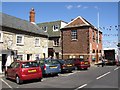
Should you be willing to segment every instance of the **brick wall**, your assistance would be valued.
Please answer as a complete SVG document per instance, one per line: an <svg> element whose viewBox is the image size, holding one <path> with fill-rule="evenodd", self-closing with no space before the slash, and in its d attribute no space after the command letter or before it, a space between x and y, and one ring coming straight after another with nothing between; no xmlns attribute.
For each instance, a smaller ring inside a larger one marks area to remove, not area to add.
<svg viewBox="0 0 120 90"><path fill-rule="evenodd" d="M90 27L78 27L80 28L72 28L66 29L62 31L64 33L62 33L63 35L62 40L63 40L62 44L63 54L63 58L65 59L70 58L70 55L72 59L73 57L78 58L81 56L82 56L86 59L88 58L92 59L92 55L94 55L95 59L96 57L97 46L96 37L94 43L93 41L93 30L95 34L95 38L97 33L97 32L98 31ZM71 30L75 30L77 29L77 33L78 39L76 40L72 40L71 37ZM98 53L102 52L102 43L101 43L102 41L98 44ZM98 33L100 34L100 39L102 40L102 33ZM93 53L93 50L95 50L95 53ZM90 45L91 43L91 47Z"/></svg>

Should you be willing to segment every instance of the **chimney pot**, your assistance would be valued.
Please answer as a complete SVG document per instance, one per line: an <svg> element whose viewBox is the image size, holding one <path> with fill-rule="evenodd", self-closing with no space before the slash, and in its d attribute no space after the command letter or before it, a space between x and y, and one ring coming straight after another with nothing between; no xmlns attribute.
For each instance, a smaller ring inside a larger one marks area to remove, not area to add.
<svg viewBox="0 0 120 90"><path fill-rule="evenodd" d="M30 11L30 15L29 18L30 22L36 23L35 22L35 12L33 7Z"/></svg>

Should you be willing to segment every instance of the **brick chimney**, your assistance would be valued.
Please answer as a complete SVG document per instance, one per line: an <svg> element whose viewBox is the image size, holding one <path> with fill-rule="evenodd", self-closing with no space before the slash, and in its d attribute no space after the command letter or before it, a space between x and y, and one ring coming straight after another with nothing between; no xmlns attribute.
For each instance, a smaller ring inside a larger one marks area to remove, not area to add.
<svg viewBox="0 0 120 90"><path fill-rule="evenodd" d="M35 12L33 7L30 11L30 15L29 18L30 22L35 23Z"/></svg>

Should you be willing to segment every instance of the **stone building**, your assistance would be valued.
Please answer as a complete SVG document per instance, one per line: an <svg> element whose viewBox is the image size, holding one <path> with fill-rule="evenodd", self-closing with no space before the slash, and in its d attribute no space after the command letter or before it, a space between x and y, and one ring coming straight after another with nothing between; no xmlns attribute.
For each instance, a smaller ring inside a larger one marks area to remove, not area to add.
<svg viewBox="0 0 120 90"><path fill-rule="evenodd" d="M17 59L18 60L36 60L36 58L47 58L48 56L48 34L46 33L38 27L35 23L35 14L34 9L31 9L30 14L30 21L25 20L12 16L2 13L0 13L0 17L2 17L0 21L2 21L2 23L0 23L0 59L0 72L2 72L6 65L10 65L11 63L12 62Z"/></svg>
<svg viewBox="0 0 120 90"><path fill-rule="evenodd" d="M98 61L99 57L101 57L102 53L102 32L97 30L95 27L82 17L80 16L78 16L78 17L74 19L70 22L63 28L61 28L62 44L62 57L63 59L72 58L83 58L87 60L87 59L91 61L96 61L94 60Z"/></svg>
<svg viewBox="0 0 120 90"><path fill-rule="evenodd" d="M61 59L62 58L61 55L62 57L61 53L62 49L61 51L61 35L60 28L63 28L66 24L67 26L67 23L61 20L57 20L59 21L54 21L41 23L36 24L43 30L44 30L45 33L46 31L49 35L48 51L48 56L52 56L54 58Z"/></svg>

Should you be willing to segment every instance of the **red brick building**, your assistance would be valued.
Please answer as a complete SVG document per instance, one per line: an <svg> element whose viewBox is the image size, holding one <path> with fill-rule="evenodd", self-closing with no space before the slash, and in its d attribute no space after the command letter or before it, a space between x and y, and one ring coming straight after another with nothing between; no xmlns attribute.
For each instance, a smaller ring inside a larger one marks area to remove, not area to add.
<svg viewBox="0 0 120 90"><path fill-rule="evenodd" d="M83 18L79 16L78 17L74 19L70 22L63 28L61 28L61 32L62 40L61 45L62 43L62 57L63 59L72 58L82 58L87 59L91 61L96 61L94 60L98 61L98 58L101 57L102 53L102 33L100 30L98 34L98 30L91 24L86 20Z"/></svg>

